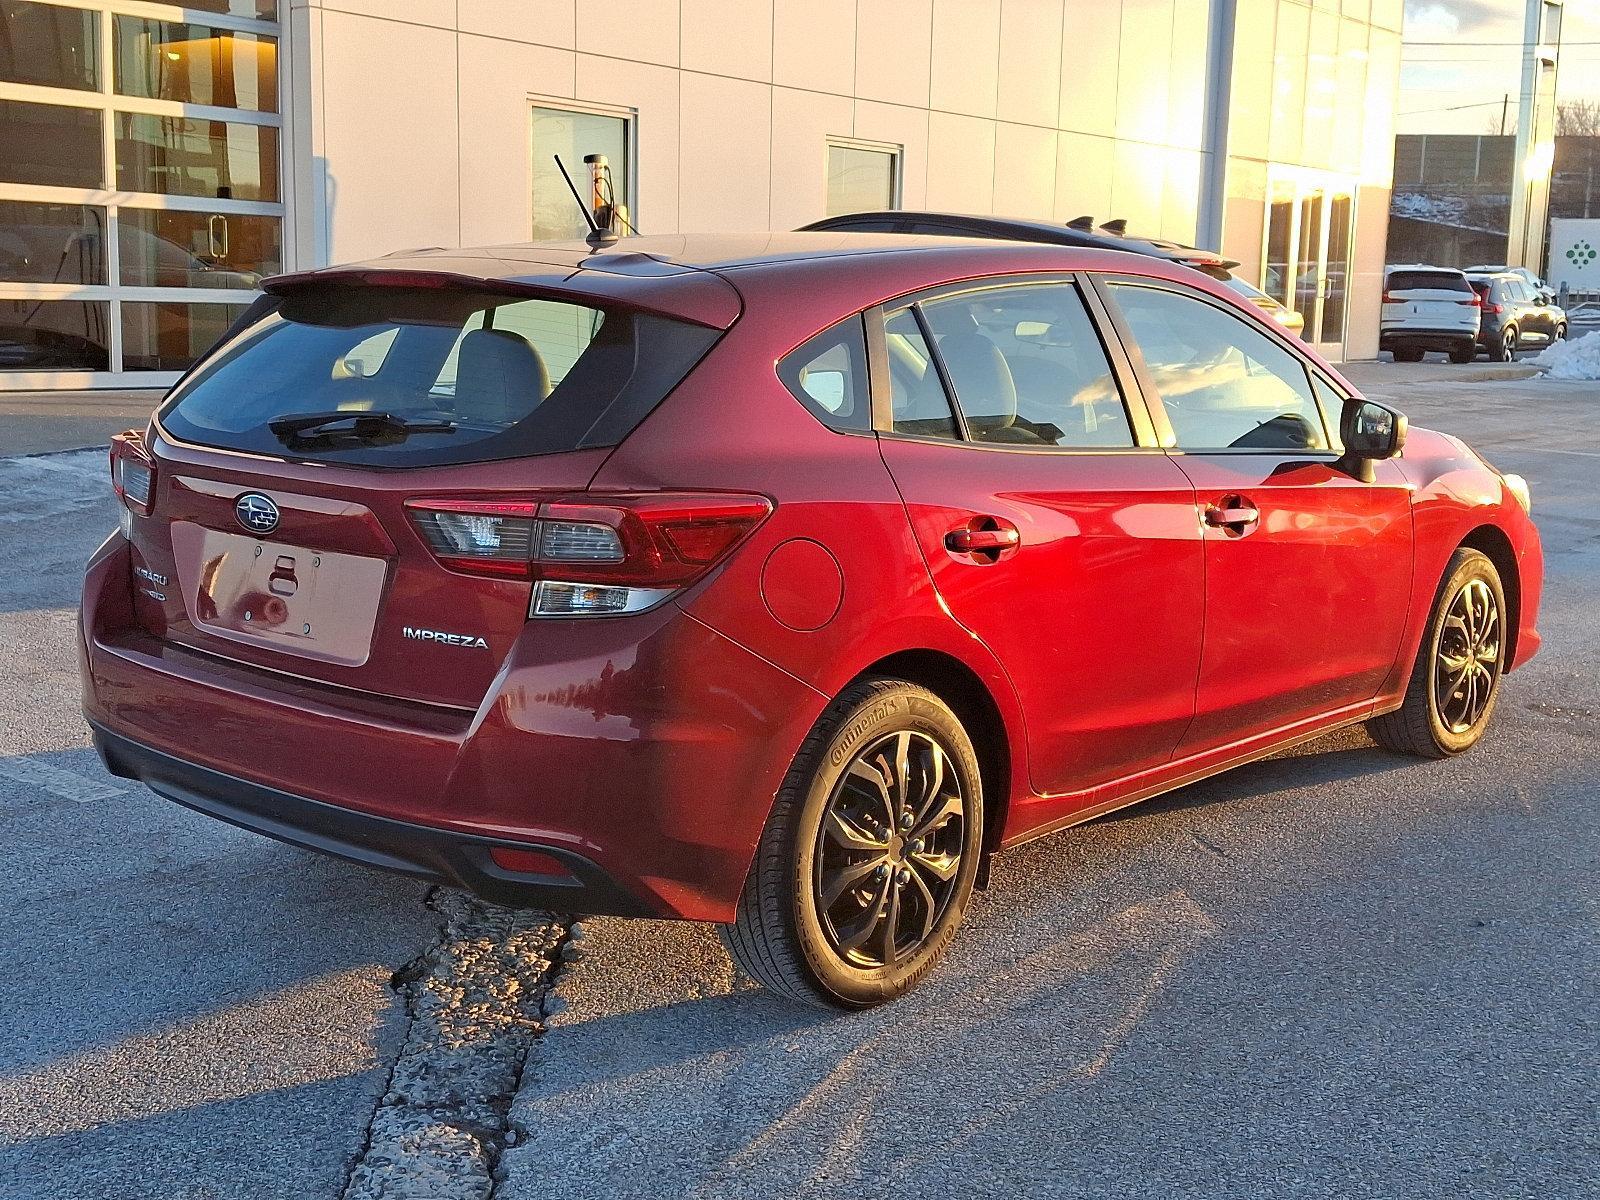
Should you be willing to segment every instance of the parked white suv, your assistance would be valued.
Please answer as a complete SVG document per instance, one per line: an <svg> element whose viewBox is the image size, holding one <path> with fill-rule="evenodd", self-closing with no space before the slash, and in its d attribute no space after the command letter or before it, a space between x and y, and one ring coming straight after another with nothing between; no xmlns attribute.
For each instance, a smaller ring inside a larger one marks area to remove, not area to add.
<svg viewBox="0 0 1600 1200"><path fill-rule="evenodd" d="M1462 270L1421 265L1397 265L1386 267L1381 316L1380 349L1392 351L1396 361L1417 362L1429 350L1447 352L1452 362L1467 363L1474 359L1481 315L1481 300Z"/></svg>

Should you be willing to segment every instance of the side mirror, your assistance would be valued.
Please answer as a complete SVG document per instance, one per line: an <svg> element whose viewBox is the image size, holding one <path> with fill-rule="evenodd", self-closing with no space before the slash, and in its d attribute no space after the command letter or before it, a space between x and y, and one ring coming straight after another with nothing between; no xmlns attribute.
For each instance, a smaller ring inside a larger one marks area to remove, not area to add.
<svg viewBox="0 0 1600 1200"><path fill-rule="evenodd" d="M1339 465L1364 483L1374 480L1373 462L1399 456L1404 448L1408 424L1403 414L1370 400L1351 399L1344 405L1341 417L1341 438L1345 450Z"/></svg>

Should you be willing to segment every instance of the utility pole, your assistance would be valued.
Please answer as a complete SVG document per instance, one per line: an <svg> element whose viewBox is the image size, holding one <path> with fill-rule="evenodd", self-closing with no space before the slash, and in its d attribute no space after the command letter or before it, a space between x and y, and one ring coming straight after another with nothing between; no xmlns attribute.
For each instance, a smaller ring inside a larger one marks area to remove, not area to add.
<svg viewBox="0 0 1600 1200"><path fill-rule="evenodd" d="M1509 217L1507 264L1525 266L1542 275L1547 230L1550 183L1554 152L1555 91L1564 0L1526 0L1522 80Z"/></svg>
<svg viewBox="0 0 1600 1200"><path fill-rule="evenodd" d="M1505 135L1510 93L1508 92L1503 95L1502 111L1500 120L1499 133L1502 137Z"/></svg>

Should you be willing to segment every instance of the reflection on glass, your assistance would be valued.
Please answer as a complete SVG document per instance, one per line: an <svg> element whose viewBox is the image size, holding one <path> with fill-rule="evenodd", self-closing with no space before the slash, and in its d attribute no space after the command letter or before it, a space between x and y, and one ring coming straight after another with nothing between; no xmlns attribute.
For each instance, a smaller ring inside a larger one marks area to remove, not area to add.
<svg viewBox="0 0 1600 1200"><path fill-rule="evenodd" d="M233 214L123 208L118 213L120 283L135 286L164 286L253 289L266 277L281 270L281 225L280 218Z"/></svg>
<svg viewBox="0 0 1600 1200"><path fill-rule="evenodd" d="M1353 196L1346 191L1330 195L1328 210L1328 228L1326 258L1326 278L1320 336L1323 341L1342 341L1344 336L1346 297L1350 270Z"/></svg>
<svg viewBox="0 0 1600 1200"><path fill-rule="evenodd" d="M97 76L99 15L91 11L23 0L0 0L0 81L92 91L98 88Z"/></svg>
<svg viewBox="0 0 1600 1200"><path fill-rule="evenodd" d="M582 161L587 154L605 154L610 167L616 204L626 205L630 189L627 168L627 123L623 118L554 109L534 108L532 136L533 153L532 176L533 238L563 240L581 238L588 231L582 216L552 157L558 154L585 200L589 199L588 168ZM628 228L619 225L618 233L626 233Z"/></svg>
<svg viewBox="0 0 1600 1200"><path fill-rule="evenodd" d="M1322 280L1321 269L1321 246L1323 194L1319 189L1302 195L1299 206L1300 216L1294 299L1292 307L1305 318L1306 341L1319 342L1316 317Z"/></svg>
<svg viewBox="0 0 1600 1200"><path fill-rule="evenodd" d="M104 371L109 369L109 305L105 302L17 300L0 300L0 370L77 370Z"/></svg>
<svg viewBox="0 0 1600 1200"><path fill-rule="evenodd" d="M104 208L65 204L0 201L0 282L106 284L105 226L107 217Z"/></svg>
<svg viewBox="0 0 1600 1200"><path fill-rule="evenodd" d="M101 114L94 110L0 99L0 182L94 188L102 186L101 146Z"/></svg>
<svg viewBox="0 0 1600 1200"><path fill-rule="evenodd" d="M1293 185L1280 180L1274 182L1268 217L1267 250L1260 287L1269 295L1287 307L1294 307L1291 291L1290 254L1290 242L1295 211Z"/></svg>
<svg viewBox="0 0 1600 1200"><path fill-rule="evenodd" d="M115 87L119 94L257 111L276 111L276 39L210 28L206 26L119 15L115 19Z"/></svg>
<svg viewBox="0 0 1600 1200"><path fill-rule="evenodd" d="M277 19L277 0L182 0L182 7L190 9L245 18L272 20Z"/></svg>
<svg viewBox="0 0 1600 1200"><path fill-rule="evenodd" d="M850 146L828 145L827 215L832 216L846 213L889 209L894 208L896 155L889 152Z"/></svg>
<svg viewBox="0 0 1600 1200"><path fill-rule="evenodd" d="M245 309L240 305L124 302L122 306L123 369L128 371L147 370L182 370L189 366L222 337L228 327Z"/></svg>
<svg viewBox="0 0 1600 1200"><path fill-rule="evenodd" d="M178 117L117 113L116 118L116 185L123 190L244 200L276 201L278 197L277 132L269 127Z"/></svg>

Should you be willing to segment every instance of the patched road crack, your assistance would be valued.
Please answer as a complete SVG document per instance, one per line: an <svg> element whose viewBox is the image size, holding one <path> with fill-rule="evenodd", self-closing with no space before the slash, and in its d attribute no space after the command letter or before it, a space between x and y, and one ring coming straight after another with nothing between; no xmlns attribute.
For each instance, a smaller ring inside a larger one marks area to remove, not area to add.
<svg viewBox="0 0 1600 1200"><path fill-rule="evenodd" d="M547 998L570 934L570 923L546 912L500 909L452 889L434 888L424 902L443 919L440 936L425 953L395 972L393 983L405 1006L407 1025L403 1043L342 1193L343 1200L485 1200L493 1193L496 1164L508 1138L507 1116L532 1048L544 1032Z"/></svg>

